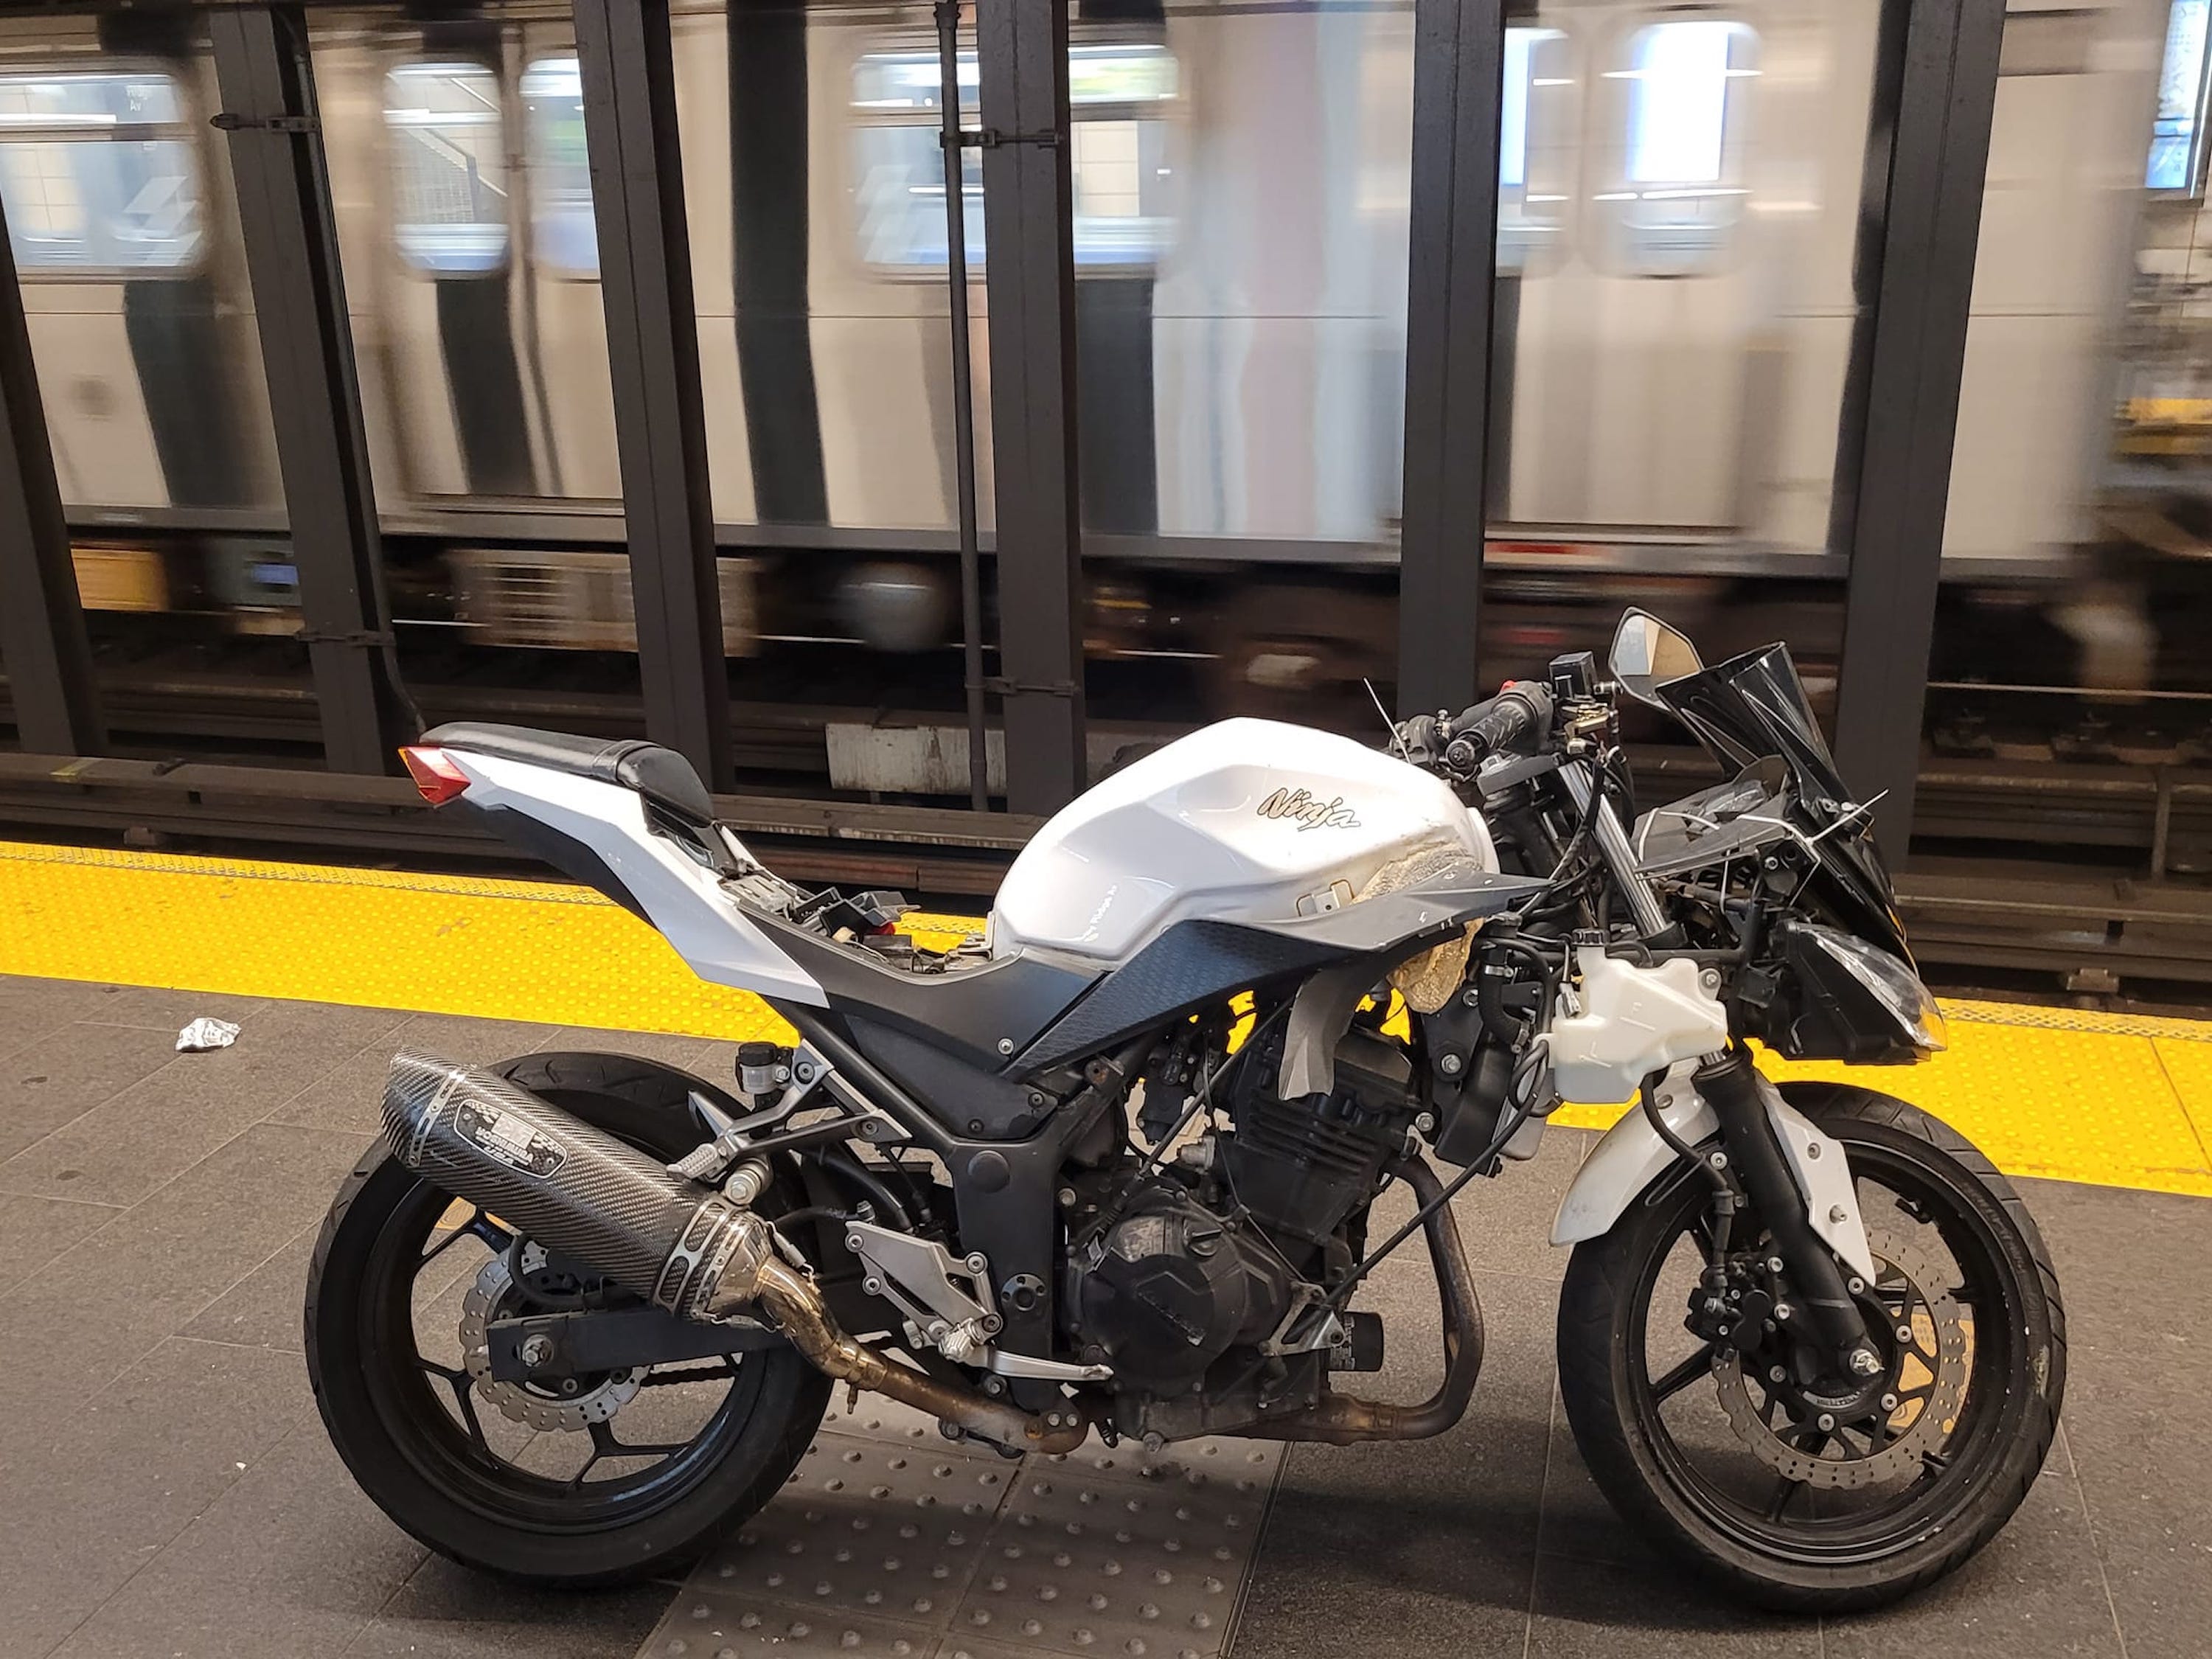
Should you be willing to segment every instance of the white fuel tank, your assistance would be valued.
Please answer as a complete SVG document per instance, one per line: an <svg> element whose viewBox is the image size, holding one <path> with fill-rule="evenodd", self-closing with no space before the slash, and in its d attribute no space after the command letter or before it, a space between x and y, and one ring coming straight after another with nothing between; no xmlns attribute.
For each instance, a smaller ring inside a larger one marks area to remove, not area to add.
<svg viewBox="0 0 2212 1659"><path fill-rule="evenodd" d="M1494 871L1497 860L1486 829L1443 781L1408 763L1340 736L1278 722L1237 718L1187 735L1109 777L1055 815L1017 858L1000 888L990 928L994 955L1043 947L1113 963L1125 960L1170 924L1193 917L1284 920L1348 902L1384 863L1419 846L1453 842Z"/></svg>

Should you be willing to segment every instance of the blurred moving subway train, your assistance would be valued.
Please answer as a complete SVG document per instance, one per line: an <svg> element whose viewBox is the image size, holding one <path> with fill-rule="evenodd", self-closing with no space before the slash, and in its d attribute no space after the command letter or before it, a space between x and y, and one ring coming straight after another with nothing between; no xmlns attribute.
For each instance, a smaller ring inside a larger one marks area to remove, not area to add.
<svg viewBox="0 0 2212 1659"><path fill-rule="evenodd" d="M1371 720L1362 677L1391 678L1405 363L1413 15L1409 0L1248 3L1079 3L1070 60L1089 686L1102 716L1178 720L1294 702L1308 719ZM1652 605L1723 647L1786 633L1819 673L1840 635L1840 562L1826 550L1855 321L1853 270L1873 101L1879 0L1758 0L1712 6L1543 0L1508 27L1503 118L1485 671L1510 672L1592 640L1622 602ZM312 12L313 60L401 660L425 712L506 712L634 726L635 647L578 68L565 4L517 3ZM825 708L948 710L960 697L939 71L927 6L678 3L677 88L732 695ZM2144 438L2212 402L2169 382L2199 354L2193 228L2203 192L2204 0L2014 4L2008 19L1954 475L1930 731L1975 754L2042 744L2143 707L2185 751L2212 670L2168 647L2212 529L2193 506L2194 448ZM210 57L189 15L0 20L0 184L103 672L126 729L232 740L301 713L247 707L299 664L297 595ZM965 179L981 510L991 524L987 225L975 155ZM975 62L963 48L958 94L973 110Z"/></svg>

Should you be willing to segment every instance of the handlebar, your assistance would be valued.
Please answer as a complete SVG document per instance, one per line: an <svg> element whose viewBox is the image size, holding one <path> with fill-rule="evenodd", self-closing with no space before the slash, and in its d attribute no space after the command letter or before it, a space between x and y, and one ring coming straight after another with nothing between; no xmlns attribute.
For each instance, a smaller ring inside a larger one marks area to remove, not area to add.
<svg viewBox="0 0 2212 1659"><path fill-rule="evenodd" d="M1479 760L1486 754L1517 751L1532 733L1540 739L1549 737L1553 712L1553 699L1549 690L1539 682L1511 682L1496 696L1466 711L1451 724L1451 741L1447 749L1448 758L1457 758L1450 751L1461 744L1468 745L1469 761Z"/></svg>
<svg viewBox="0 0 2212 1659"><path fill-rule="evenodd" d="M1605 790L1603 779L1587 759L1574 759L1561 766L1553 742L1556 702L1552 688L1539 681L1506 683L1498 694L1453 716L1415 716L1396 727L1407 759L1443 773L1456 782L1482 784L1477 775L1486 759L1510 757L1513 763L1483 774L1498 781L1501 795L1510 775L1514 783L1524 781L1531 765L1551 760L1581 822L1559 862L1563 871L1589 836L1633 914L1637 929L1647 944L1680 945L1681 934L1642 872L1628 834Z"/></svg>
<svg viewBox="0 0 2212 1659"><path fill-rule="evenodd" d="M1550 736L1554 703L1549 689L1538 681L1510 682L1497 696L1468 708L1455 717L1417 716L1401 724L1398 733L1409 758L1419 763L1438 762L1455 773L1469 775L1486 756L1499 753L1534 753Z"/></svg>

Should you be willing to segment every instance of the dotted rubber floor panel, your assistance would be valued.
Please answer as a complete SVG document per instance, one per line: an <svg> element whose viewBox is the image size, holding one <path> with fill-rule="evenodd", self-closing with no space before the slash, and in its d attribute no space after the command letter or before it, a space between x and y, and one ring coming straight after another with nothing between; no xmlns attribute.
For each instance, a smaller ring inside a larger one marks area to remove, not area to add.
<svg viewBox="0 0 2212 1659"><path fill-rule="evenodd" d="M1203 1439L1153 1453L1091 1443L1073 1455L1008 1459L945 1443L918 1413L866 1400L854 1415L832 1415L780 1497L703 1560L641 1651L640 1659L737 1659L758 1653L890 1656L891 1659L1000 1659L1016 1654L1152 1659L1217 1659L1231 1637L1283 1449L1265 1443Z"/></svg>

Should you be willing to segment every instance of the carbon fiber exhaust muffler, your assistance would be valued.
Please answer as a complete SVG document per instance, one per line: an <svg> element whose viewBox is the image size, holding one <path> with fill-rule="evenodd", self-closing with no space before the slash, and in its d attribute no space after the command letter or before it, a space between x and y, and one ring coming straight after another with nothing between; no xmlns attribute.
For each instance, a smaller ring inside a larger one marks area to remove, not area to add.
<svg viewBox="0 0 2212 1659"><path fill-rule="evenodd" d="M711 1323L742 1311L763 1313L809 1361L834 1378L891 1396L999 1444L1047 1451L1073 1450L1088 1435L1088 1424L1072 1410L1055 1424L893 1362L854 1340L836 1324L811 1274L783 1261L770 1223L716 1191L678 1176L636 1150L495 1073L410 1050L392 1060L382 1109L386 1135L397 1158L410 1170L495 1216L511 1230L599 1270L616 1283L683 1319Z"/></svg>

